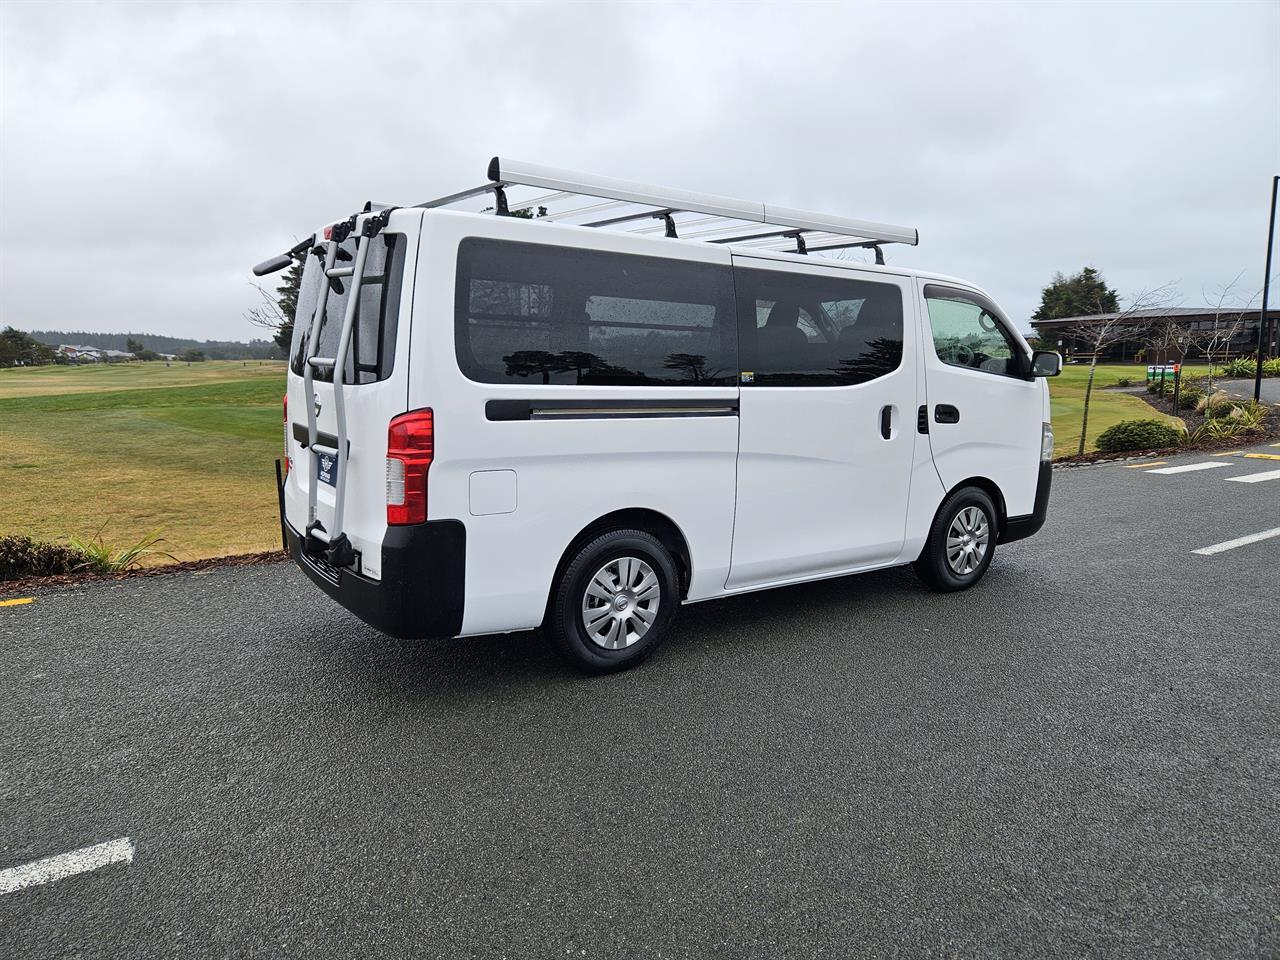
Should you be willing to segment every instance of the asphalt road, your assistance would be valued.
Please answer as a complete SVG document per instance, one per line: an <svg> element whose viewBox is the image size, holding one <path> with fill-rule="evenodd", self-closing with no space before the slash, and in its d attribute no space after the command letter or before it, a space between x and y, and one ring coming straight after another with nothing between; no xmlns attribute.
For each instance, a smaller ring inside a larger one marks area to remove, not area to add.
<svg viewBox="0 0 1280 960"><path fill-rule="evenodd" d="M1255 380L1249 379L1247 380L1228 380L1215 385L1215 389L1220 388L1230 393L1252 398L1255 386ZM1263 402L1274 404L1280 404L1280 378L1264 378L1261 382L1260 397Z"/></svg>
<svg viewBox="0 0 1280 960"><path fill-rule="evenodd" d="M1057 471L1049 524L1035 539L1002 547L984 583L963 595L930 595L903 569L685 608L677 637L638 671L592 680L568 672L530 635L423 644L393 642L351 619L286 564L135 580L38 595L31 605L0 608L0 869L124 836L134 841L134 861L0 896L0 956L750 957L1274 957L1280 954L1280 633L1276 592L1280 536L1206 557L1190 551L1280 525L1280 480L1245 485L1226 478L1280 468L1280 462L1230 458L1227 467L1164 476L1114 465Z"/></svg>

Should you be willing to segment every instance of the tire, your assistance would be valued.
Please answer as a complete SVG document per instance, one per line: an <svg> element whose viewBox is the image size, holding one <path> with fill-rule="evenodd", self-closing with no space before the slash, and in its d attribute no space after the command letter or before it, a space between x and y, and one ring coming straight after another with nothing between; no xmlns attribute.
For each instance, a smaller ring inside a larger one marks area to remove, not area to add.
<svg viewBox="0 0 1280 960"><path fill-rule="evenodd" d="M998 513L989 495L977 487L965 487L951 493L939 509L920 557L912 564L919 578L934 590L948 592L968 589L980 580L991 563L998 534ZM954 537L949 555L949 535Z"/></svg>
<svg viewBox="0 0 1280 960"><path fill-rule="evenodd" d="M600 674L626 669L640 663L656 649L669 631L680 602L677 571L672 555L654 535L635 529L617 529L593 537L580 546L553 587L547 637L567 661L583 671Z"/></svg>

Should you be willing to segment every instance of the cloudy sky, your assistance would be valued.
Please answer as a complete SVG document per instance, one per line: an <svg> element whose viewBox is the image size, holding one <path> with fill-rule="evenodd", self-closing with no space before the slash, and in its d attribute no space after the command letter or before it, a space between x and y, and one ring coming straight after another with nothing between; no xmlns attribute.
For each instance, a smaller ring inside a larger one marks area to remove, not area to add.
<svg viewBox="0 0 1280 960"><path fill-rule="evenodd" d="M28 4L6 0L0 11L0 322L24 328L123 330L215 338L254 336L242 314L256 301L249 266L370 199L409 204L483 181L486 162L493 155L919 227L919 248L891 248L890 262L963 276L985 286L1018 321L1026 321L1052 272L1096 264L1123 295L1174 280L1188 306L1242 271L1246 299L1261 285L1270 176L1280 170L1280 2L989 4L409 4Z"/></svg>

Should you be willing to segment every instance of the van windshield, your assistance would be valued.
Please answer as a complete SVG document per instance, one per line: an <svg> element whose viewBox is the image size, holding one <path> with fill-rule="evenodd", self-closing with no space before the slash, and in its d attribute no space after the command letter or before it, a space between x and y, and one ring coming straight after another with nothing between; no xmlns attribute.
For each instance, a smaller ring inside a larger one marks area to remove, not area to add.
<svg viewBox="0 0 1280 960"><path fill-rule="evenodd" d="M370 240L359 297L359 302L343 377L344 384L368 383L386 379L392 371L401 282L403 278L404 244L401 235L384 233ZM291 368L295 374L303 375L310 328L322 295L327 297L315 355L323 357L335 357L343 321L350 297L351 277L335 281L343 288L340 293L323 276L323 261L319 255L308 254L299 291L291 355ZM341 244L341 249L351 256L351 260L339 260L338 264L353 264L358 239L353 235ZM332 382L332 370L319 369L314 372L314 379Z"/></svg>

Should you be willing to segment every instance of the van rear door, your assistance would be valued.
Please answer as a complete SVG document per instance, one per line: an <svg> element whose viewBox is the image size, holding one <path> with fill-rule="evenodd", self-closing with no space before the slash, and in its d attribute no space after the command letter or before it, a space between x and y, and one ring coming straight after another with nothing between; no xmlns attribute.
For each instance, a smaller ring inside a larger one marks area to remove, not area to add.
<svg viewBox="0 0 1280 960"><path fill-rule="evenodd" d="M366 577L380 578L381 546L386 527L386 473L387 430L390 419L406 410L408 363L409 320L417 233L421 220L421 211L394 211L384 229L370 240L342 385L346 409L348 452L343 528L358 556L355 568ZM337 491L336 463L332 457L315 454L309 448L307 403L304 376L309 333L322 297L325 302L315 355L332 358L336 353L352 287L351 278L325 279L321 251L308 254L298 300L288 379L286 442L292 466L285 485L286 516L293 529L303 535L313 518L332 533ZM337 447L337 426L332 369L314 371L314 409L319 445ZM340 246L338 266L353 265L360 224ZM309 487L316 485L316 517L308 517Z"/></svg>

